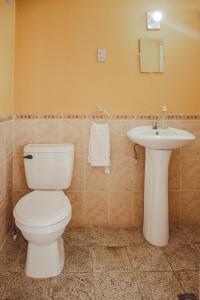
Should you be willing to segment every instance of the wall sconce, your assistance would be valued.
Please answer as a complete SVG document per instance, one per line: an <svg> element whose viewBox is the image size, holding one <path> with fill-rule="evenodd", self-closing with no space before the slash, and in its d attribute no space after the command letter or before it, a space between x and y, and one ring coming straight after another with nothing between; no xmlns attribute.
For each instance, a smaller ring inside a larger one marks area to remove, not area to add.
<svg viewBox="0 0 200 300"><path fill-rule="evenodd" d="M147 26L147 30L160 30L161 26L161 21L163 16L161 12L159 11L148 11L146 14L146 20Z"/></svg>

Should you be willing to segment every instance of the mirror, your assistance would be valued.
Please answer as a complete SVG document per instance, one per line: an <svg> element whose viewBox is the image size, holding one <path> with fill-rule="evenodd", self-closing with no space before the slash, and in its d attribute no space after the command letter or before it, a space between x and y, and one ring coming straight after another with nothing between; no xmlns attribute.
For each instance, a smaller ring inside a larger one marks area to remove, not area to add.
<svg viewBox="0 0 200 300"><path fill-rule="evenodd" d="M163 73L164 71L164 45L162 40L158 39L143 38L145 39L139 39L140 55L140 72L145 72L154 73L152 72Z"/></svg>

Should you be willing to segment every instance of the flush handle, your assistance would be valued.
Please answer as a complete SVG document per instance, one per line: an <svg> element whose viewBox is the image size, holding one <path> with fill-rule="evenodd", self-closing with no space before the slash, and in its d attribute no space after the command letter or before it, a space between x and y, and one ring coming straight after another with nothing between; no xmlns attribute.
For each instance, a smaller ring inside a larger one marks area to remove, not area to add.
<svg viewBox="0 0 200 300"><path fill-rule="evenodd" d="M33 159L33 155L27 155L23 157L25 158L23 159Z"/></svg>

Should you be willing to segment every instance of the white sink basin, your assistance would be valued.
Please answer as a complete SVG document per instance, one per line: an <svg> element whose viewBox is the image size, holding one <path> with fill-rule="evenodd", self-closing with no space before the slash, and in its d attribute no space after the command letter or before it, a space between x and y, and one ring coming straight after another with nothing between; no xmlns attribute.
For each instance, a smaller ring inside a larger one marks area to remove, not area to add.
<svg viewBox="0 0 200 300"><path fill-rule="evenodd" d="M152 126L142 126L131 129L127 133L127 134L130 140L134 143L136 143L145 147L147 147L151 149L164 150L170 150L178 148L183 146L189 142L195 139L194 135L186 131L169 127L170 128L164 129L159 128L157 129L152 129Z"/></svg>

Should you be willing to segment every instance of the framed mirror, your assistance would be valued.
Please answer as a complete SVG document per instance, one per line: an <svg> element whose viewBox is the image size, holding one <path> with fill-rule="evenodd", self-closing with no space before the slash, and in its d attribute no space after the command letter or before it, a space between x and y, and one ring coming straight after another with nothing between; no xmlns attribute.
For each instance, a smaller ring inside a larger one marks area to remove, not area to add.
<svg viewBox="0 0 200 300"><path fill-rule="evenodd" d="M164 71L164 45L163 41L159 39L145 38L139 40L139 44L140 62L140 72L144 73L155 73L153 72L159 73L163 73Z"/></svg>

